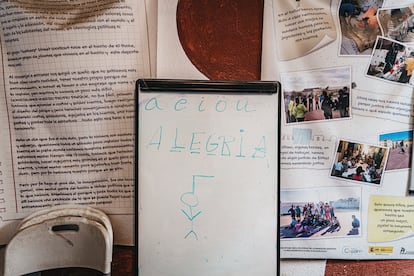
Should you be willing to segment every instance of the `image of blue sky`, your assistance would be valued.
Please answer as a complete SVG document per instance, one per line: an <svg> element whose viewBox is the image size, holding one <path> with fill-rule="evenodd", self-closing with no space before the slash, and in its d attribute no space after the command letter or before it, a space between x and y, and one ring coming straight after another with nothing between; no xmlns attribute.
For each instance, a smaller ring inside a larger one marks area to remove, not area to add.
<svg viewBox="0 0 414 276"><path fill-rule="evenodd" d="M316 88L335 87L339 87L348 86L350 89L351 81L351 67L334 67L329 69L319 70L304 71L285 73L281 74L281 80L283 89L285 92L296 91L301 91L308 88Z"/></svg>
<svg viewBox="0 0 414 276"><path fill-rule="evenodd" d="M361 192L361 188L357 187L328 187L330 188L308 189L282 190L281 189L280 196L281 202L315 202L324 201L322 202L330 201L334 201L342 199L353 198L360 198Z"/></svg>
<svg viewBox="0 0 414 276"><path fill-rule="evenodd" d="M401 140L405 140L413 137L413 131L411 130L406 130L408 131L392 132L394 133L381 134L379 137L380 141L389 140L394 140L392 141Z"/></svg>

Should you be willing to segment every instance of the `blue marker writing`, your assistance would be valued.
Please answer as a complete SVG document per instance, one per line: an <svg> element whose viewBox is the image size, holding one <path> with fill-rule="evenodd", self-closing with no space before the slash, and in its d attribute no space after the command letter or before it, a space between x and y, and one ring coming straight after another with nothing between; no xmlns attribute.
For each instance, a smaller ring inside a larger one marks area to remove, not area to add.
<svg viewBox="0 0 414 276"><path fill-rule="evenodd" d="M196 211L195 209L199 204L198 198L196 194L196 179L203 178L212 178L215 176L197 175L193 175L192 178L192 188L190 192L186 192L181 195L180 200L182 203L188 207L185 211L185 209L181 209L182 212L187 219L187 220L191 222L191 227L190 229L184 237L186 240L189 236L193 236L196 240L198 240L198 236L196 232L194 230L194 220L203 212L201 211Z"/></svg>

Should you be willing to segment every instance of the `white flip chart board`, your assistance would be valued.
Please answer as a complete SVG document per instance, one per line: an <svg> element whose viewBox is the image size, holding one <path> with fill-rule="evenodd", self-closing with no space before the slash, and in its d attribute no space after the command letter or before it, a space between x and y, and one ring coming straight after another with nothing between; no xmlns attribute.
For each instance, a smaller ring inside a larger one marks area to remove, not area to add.
<svg viewBox="0 0 414 276"><path fill-rule="evenodd" d="M276 275L278 271L278 227L279 133L280 103L279 82L253 82L158 80L137 80L136 160L137 198L136 210L137 238L137 268L139 275L173 276L230 275Z"/></svg>

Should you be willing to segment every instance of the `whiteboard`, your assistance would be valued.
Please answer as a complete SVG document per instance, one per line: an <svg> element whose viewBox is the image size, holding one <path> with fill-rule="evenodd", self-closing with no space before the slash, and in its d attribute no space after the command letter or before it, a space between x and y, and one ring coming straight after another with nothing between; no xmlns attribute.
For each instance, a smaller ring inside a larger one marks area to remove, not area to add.
<svg viewBox="0 0 414 276"><path fill-rule="evenodd" d="M137 132L136 141L136 190L137 270L141 276L247 275L276 275L278 271L278 243L279 153L280 103L279 82L254 82L158 80L137 80L136 100L137 113L136 128Z"/></svg>

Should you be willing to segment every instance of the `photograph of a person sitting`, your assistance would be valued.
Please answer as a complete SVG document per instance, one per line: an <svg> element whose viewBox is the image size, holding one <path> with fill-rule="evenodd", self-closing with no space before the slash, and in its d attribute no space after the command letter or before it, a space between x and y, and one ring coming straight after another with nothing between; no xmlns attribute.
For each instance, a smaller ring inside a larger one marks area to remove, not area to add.
<svg viewBox="0 0 414 276"><path fill-rule="evenodd" d="M331 176L354 181L376 184L380 184L386 163L389 151L389 148L385 147L364 144L341 140L339 143L336 154L334 163L332 167Z"/></svg>

